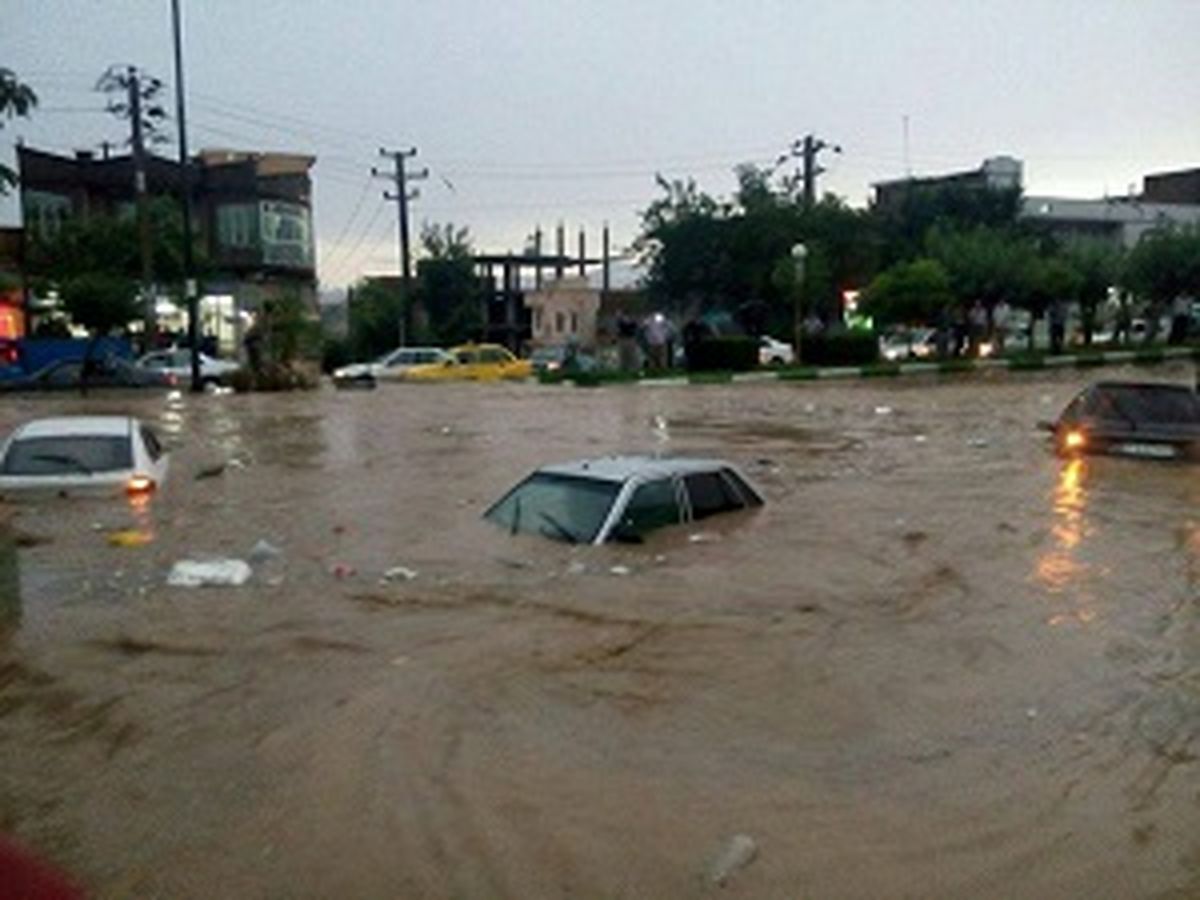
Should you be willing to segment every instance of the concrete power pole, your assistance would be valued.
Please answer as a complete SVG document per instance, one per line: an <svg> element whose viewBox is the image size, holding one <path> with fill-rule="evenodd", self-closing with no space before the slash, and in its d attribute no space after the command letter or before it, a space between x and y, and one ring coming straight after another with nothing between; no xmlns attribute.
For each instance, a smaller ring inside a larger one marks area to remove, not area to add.
<svg viewBox="0 0 1200 900"><path fill-rule="evenodd" d="M132 153L134 166L136 212L141 260L141 282L145 327L145 349L150 350L154 346L157 324L155 288L153 282L152 241L148 210L145 140L141 104L142 100L140 76L136 67L130 66L126 70L127 77L128 107L130 112Z"/></svg>
<svg viewBox="0 0 1200 900"><path fill-rule="evenodd" d="M393 160L393 171L389 173L372 168L372 175L389 179L394 183L395 191L384 191L384 198L397 203L401 289L401 310L398 326L399 343L402 347L407 343L411 316L410 300L412 295L411 284L410 241L408 203L419 196L418 189L408 190L408 182L426 179L430 173L427 168L417 172L406 172L405 161L417 155L417 149L413 147L404 150L392 151L380 149L380 155Z"/></svg>

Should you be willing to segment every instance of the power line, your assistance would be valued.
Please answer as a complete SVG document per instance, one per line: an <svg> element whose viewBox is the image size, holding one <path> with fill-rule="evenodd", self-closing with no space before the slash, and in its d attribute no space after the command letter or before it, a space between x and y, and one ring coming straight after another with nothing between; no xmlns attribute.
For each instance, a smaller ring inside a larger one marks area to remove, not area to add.
<svg viewBox="0 0 1200 900"><path fill-rule="evenodd" d="M330 269L337 271L346 266L355 256L368 234L371 234L386 206L382 201L378 201L370 220L359 234L357 239L348 251L340 253L335 248L333 258L327 259L325 266Z"/></svg>

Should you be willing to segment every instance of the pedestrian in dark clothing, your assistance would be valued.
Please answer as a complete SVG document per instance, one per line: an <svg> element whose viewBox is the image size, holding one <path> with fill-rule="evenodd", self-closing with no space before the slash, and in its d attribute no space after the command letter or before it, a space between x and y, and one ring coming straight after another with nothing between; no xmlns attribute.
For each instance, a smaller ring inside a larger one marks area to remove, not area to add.
<svg viewBox="0 0 1200 900"><path fill-rule="evenodd" d="M1055 355L1061 354L1064 348L1067 311L1065 303L1060 299L1052 303L1049 310L1049 320L1051 353Z"/></svg>

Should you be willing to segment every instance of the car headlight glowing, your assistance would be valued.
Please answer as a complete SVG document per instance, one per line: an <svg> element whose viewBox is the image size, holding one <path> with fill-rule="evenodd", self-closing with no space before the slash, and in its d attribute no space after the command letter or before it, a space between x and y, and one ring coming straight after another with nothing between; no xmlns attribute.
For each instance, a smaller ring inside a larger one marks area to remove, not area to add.
<svg viewBox="0 0 1200 900"><path fill-rule="evenodd" d="M1073 450L1081 449L1087 444L1086 436L1082 430L1074 429L1067 432L1063 440L1063 444L1066 449Z"/></svg>

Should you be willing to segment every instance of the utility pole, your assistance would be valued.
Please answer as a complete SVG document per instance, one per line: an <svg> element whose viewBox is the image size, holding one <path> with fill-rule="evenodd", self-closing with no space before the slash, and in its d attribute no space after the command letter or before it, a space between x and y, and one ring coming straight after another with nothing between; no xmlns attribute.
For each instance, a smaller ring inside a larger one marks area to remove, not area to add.
<svg viewBox="0 0 1200 900"><path fill-rule="evenodd" d="M384 198L397 203L401 290L401 308L398 326L400 346L406 345L409 329L411 284L410 245L408 203L419 196L418 189L408 190L408 182L426 179L430 173L427 168L418 172L408 173L405 168L405 161L417 155L417 148L411 147L405 150L391 151L380 148L380 156L393 160L393 171L389 173L372 168L372 176L390 179L396 188L393 192L384 191Z"/></svg>
<svg viewBox="0 0 1200 900"><path fill-rule="evenodd" d="M183 234L183 270L184 292L188 316L188 335L190 351L191 386L193 392L203 391L200 362L198 290L194 277L190 164L188 150L185 111L185 98L182 50L182 31L179 0L172 0L172 12L176 98L176 112L178 135Z"/></svg>
<svg viewBox="0 0 1200 900"><path fill-rule="evenodd" d="M132 157L134 168L134 186L141 261L141 288L146 326L145 337L147 344L152 342L157 324L156 319L151 227L148 214L147 156L146 143L165 139L159 130L159 123L168 116L156 99L163 86L162 82L153 77L146 77L133 65L112 65L99 79L95 88L105 93L122 95L122 100L111 99L106 107L110 113L130 120Z"/></svg>
<svg viewBox="0 0 1200 900"><path fill-rule="evenodd" d="M815 201L817 176L827 171L817 163L817 155L826 148L838 154L842 152L840 146L830 144L810 134L804 137L802 144L803 199L805 208L811 208Z"/></svg>
<svg viewBox="0 0 1200 900"><path fill-rule="evenodd" d="M142 100L140 78L137 68L129 65L126 71L127 91L132 131L131 140L134 168L136 212L141 260L141 276L145 323L144 329L145 351L151 349L154 345L157 324L155 292L153 285L153 273L150 222L149 224L144 132L141 105Z"/></svg>

